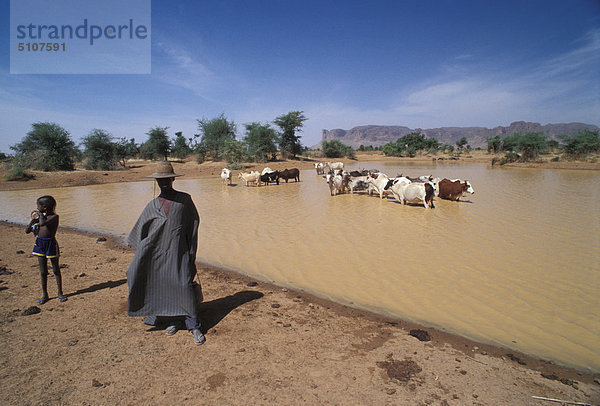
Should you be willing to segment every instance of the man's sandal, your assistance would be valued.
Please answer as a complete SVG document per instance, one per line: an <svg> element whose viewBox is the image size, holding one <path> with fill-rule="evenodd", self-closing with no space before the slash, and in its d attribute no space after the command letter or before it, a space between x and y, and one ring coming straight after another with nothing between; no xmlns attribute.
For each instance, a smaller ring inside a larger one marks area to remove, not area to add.
<svg viewBox="0 0 600 406"><path fill-rule="evenodd" d="M60 302L64 302L67 301L67 296L63 295L61 296L58 297L58 298Z"/></svg>
<svg viewBox="0 0 600 406"><path fill-rule="evenodd" d="M199 329L195 329L191 331L193 332L192 333L195 345L201 345L205 343L206 342L206 338L205 337Z"/></svg>
<svg viewBox="0 0 600 406"><path fill-rule="evenodd" d="M50 298L41 298L38 300L38 304L42 305L46 303L49 299Z"/></svg>
<svg viewBox="0 0 600 406"><path fill-rule="evenodd" d="M175 334L178 330L177 326L175 325L170 325L172 326L168 326L165 331L166 335L171 336Z"/></svg>

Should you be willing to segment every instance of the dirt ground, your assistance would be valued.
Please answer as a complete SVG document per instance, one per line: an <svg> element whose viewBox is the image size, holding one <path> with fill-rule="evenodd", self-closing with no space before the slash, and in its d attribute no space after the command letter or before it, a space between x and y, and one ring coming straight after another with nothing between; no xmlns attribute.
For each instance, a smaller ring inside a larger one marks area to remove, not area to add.
<svg viewBox="0 0 600 406"><path fill-rule="evenodd" d="M541 405L558 403L532 398L536 396L600 406L600 377L549 363L509 350L478 343L440 331L344 307L298 291L283 288L199 263L199 276L205 297L198 313L208 342L196 347L189 332L180 331L170 338L162 329L152 328L126 315L127 287L125 272L134 253L107 237L60 228L57 236L61 249L61 269L67 302L57 302L54 276L50 276L48 284L51 300L41 306L36 303L41 294L37 258L30 256L34 238L24 233L24 227L0 222L0 400L1 404L17 405L184 404L205 405L289 404L442 405ZM58 174L42 174L30 183L1 182L0 189L59 186L137 180L152 172L152 164L137 162L130 170L111 172L77 171ZM218 176L223 163L175 162L175 170L189 177ZM314 167L310 161L268 163L273 169ZM360 161L381 160L381 156L364 157ZM32 306L38 307L39 313L26 315Z"/></svg>
<svg viewBox="0 0 600 406"><path fill-rule="evenodd" d="M201 264L198 271L205 298L198 313L208 341L203 346L195 346L190 334L184 330L168 337L163 330L144 325L141 319L126 316L127 288L125 272L133 256L132 251L116 245L110 237L103 241L98 236L61 228L57 236L61 249L61 269L67 302L58 302L54 277L50 275L48 283L51 301L39 306L36 301L41 295L37 258L30 256L33 239L24 233L24 226L0 223L0 342L0 403L8 405L192 404L197 405L297 404L434 405L532 405L549 404L532 396L580 402L595 405L600 404L600 377L538 360L513 351L482 344L398 320L387 319L322 300L300 291L289 290ZM25 315L32 306L38 307L39 313Z"/></svg>
<svg viewBox="0 0 600 406"><path fill-rule="evenodd" d="M138 160L128 162L128 168L114 171L97 171L85 170L79 167L72 171L47 172L39 171L29 171L35 178L27 181L6 181L7 168L0 164L0 190L34 189L38 188L80 186L94 184L126 182L143 180L145 176L154 172L155 163L149 161ZM170 160L176 172L185 174L186 178L219 177L222 168L226 166L226 162L215 162L209 161L199 164L192 157L185 160ZM282 170L286 168L313 169L315 162L324 162L328 160L324 158L307 158L298 160L287 160L263 163L244 163L242 169L233 171L235 177L240 171L261 170L267 166L274 170ZM515 163L503 166L505 167L566 169L600 170L600 162L566 161L550 162L547 155L543 162ZM409 158L387 157L378 152L357 153L357 161L344 158L338 160L348 164L359 162L363 163L374 162L396 162L400 161L413 162L417 161L431 162L434 156L426 155ZM471 153L462 155L460 159L452 162L457 164L482 163L491 165L493 158L500 159L501 155L489 154L485 151L471 151ZM448 155L440 154L435 156L436 159L449 159Z"/></svg>

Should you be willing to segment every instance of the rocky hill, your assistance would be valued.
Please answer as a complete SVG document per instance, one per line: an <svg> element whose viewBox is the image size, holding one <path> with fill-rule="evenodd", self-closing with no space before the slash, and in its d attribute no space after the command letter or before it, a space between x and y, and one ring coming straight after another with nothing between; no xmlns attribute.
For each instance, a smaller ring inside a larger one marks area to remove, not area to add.
<svg viewBox="0 0 600 406"><path fill-rule="evenodd" d="M483 127L445 127L429 129L422 129L418 128L412 129L402 126L380 126L376 125L358 126L348 130L338 129L328 130L322 129L322 141L338 140L347 145L357 149L360 145L377 147L396 140L401 137L413 132L423 133L427 138L437 138L440 143L454 145L461 137L466 137L472 148L487 148L487 138L499 135L503 137L517 133L522 134L533 132L544 132L550 140L560 141L558 135L566 135L573 136L584 130L600 130L598 126L581 123L566 123L542 125L538 123L519 121L511 123L508 127L500 126L491 129ZM321 143L314 147L319 148Z"/></svg>

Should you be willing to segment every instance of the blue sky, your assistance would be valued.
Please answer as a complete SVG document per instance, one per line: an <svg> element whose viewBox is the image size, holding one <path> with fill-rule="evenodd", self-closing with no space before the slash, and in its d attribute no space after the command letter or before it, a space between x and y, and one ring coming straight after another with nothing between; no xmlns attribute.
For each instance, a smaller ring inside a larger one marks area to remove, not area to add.
<svg viewBox="0 0 600 406"><path fill-rule="evenodd" d="M9 0L1 0L0 51L0 151L7 152L26 135L35 121L53 121L66 128L77 143L94 128L104 129L116 137L134 137L138 143L146 141L146 131L155 126L169 126L169 136L181 130L187 138L198 132L196 119L217 117L221 113L238 124L238 140L244 136L243 124L255 121L270 122L278 115L301 109L307 117L301 141L309 147L321 140L321 129L344 128L372 124L430 128L444 126L505 126L520 120L546 123L577 122L600 125L600 4L599 0L485 1L414 0L382 1L203 1L152 1L152 74L133 75L13 75L9 68Z"/></svg>

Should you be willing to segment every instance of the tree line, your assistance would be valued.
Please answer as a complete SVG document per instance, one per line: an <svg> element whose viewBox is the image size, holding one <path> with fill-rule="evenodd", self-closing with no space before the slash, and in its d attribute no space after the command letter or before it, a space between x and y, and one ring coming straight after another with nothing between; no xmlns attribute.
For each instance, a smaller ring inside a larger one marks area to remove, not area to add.
<svg viewBox="0 0 600 406"><path fill-rule="evenodd" d="M168 137L168 127L153 126L146 134L148 138L144 143L137 144L134 138L116 138L103 129L92 129L78 147L71 138L69 132L56 123L40 122L32 124L32 129L20 142L9 147L16 152L10 161L9 179L21 179L29 177L24 170L31 169L47 171L64 170L73 170L76 162L82 162L86 169L111 170L126 166L127 160L132 158L151 159L183 158L195 154L199 163L209 158L215 161L225 160L231 168L236 168L242 162L264 162L277 159L277 153L285 159L296 157L308 149L302 146L299 134L307 118L302 111L292 111L275 118L272 123L253 122L244 126L244 135L240 140L236 139L237 124L223 115L210 119L197 119L198 133L187 139L182 132L175 132L173 139ZM541 154L551 151L558 151L571 158L580 158L600 151L599 131L586 130L574 136L560 136L562 143L549 139L542 133L515 134L503 137L497 136L487 138L487 152L506 154L499 163L534 160ZM456 141L456 146L441 143L435 138L426 138L424 134L413 132L377 148L361 145L359 151L380 150L384 155L414 157L418 153L432 153L443 152L451 154L472 150L465 136ZM322 142L322 156L329 158L355 158L355 149L336 140ZM0 158L7 158L3 153Z"/></svg>
<svg viewBox="0 0 600 406"><path fill-rule="evenodd" d="M168 127L153 126L146 134L148 139L139 145L134 138L118 138L103 129L92 129L82 140L81 145L77 146L66 129L55 123L47 122L32 123L32 130L18 143L9 147L14 151L9 178L15 179L27 177L25 170L30 169L46 171L73 170L76 162L82 162L85 169L104 170L111 170L126 166L126 161L131 158L152 159L182 158L195 154L200 163L209 158L216 161L223 160L234 166L245 161L265 162L276 159L278 152L284 158L296 158L304 149L301 143L299 134L307 118L302 111L292 111L274 118L273 124L256 122L244 125L245 133L241 140L236 139L237 124L223 115L210 119L197 119L198 133L187 139L181 131L175 133L173 139L168 136Z"/></svg>

